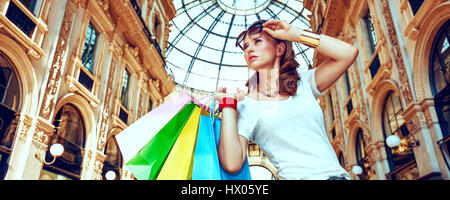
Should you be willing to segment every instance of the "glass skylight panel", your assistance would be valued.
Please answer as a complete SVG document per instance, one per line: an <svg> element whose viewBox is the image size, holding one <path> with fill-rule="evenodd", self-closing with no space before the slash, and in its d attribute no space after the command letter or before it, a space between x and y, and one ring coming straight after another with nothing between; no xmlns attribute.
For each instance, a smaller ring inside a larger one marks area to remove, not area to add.
<svg viewBox="0 0 450 200"><path fill-rule="evenodd" d="M239 81L248 80L248 73L249 69L246 67L223 67L221 68L220 77L222 79L232 81Z"/></svg>
<svg viewBox="0 0 450 200"><path fill-rule="evenodd" d="M199 15L200 15L200 13L204 12L204 9L200 6L196 6L192 7L193 8L187 10L188 15L193 19Z"/></svg>
<svg viewBox="0 0 450 200"><path fill-rule="evenodd" d="M216 78L218 74L218 65L205 62L202 61L198 59L197 60L191 70L192 73L195 73L203 76L212 78Z"/></svg>
<svg viewBox="0 0 450 200"><path fill-rule="evenodd" d="M244 66L246 69L246 65L245 61L244 56L243 54L227 53L224 57L223 64L227 65L240 66Z"/></svg>
<svg viewBox="0 0 450 200"><path fill-rule="evenodd" d="M173 26L170 27L169 42L170 42L174 40L175 38L179 33L179 29L177 27Z"/></svg>
<svg viewBox="0 0 450 200"><path fill-rule="evenodd" d="M285 20L290 23L295 19L295 16L290 13L286 12L280 12L278 16L276 16L280 19L281 19Z"/></svg>
<svg viewBox="0 0 450 200"><path fill-rule="evenodd" d="M173 74L175 79L173 80L177 83L182 83L184 81L184 77L185 77L187 71L179 68L180 67L178 67L174 65L172 65L172 63L168 61L167 60L167 65L171 70Z"/></svg>
<svg viewBox="0 0 450 200"><path fill-rule="evenodd" d="M212 92L215 91L216 85L216 78L209 78L202 76L197 75L193 73L190 73L189 78L187 81L187 85L188 87L192 87L201 90L208 91Z"/></svg>
<svg viewBox="0 0 450 200"><path fill-rule="evenodd" d="M196 42L196 45L199 45L201 42L203 38L207 32L198 26L194 26L187 32L185 37L189 37L191 39Z"/></svg>
<svg viewBox="0 0 450 200"><path fill-rule="evenodd" d="M204 46L207 46L211 48L216 49L221 51L223 49L224 41L225 43L225 38L221 36L218 36L214 34L209 34L208 38L207 38L205 43ZM194 47L190 47L188 48L192 48Z"/></svg>
<svg viewBox="0 0 450 200"><path fill-rule="evenodd" d="M210 12L207 14L214 18L216 18L218 15L219 17L219 15L222 10L221 11L220 7L217 7ZM210 6L206 7L205 6L205 11L208 7Z"/></svg>
<svg viewBox="0 0 450 200"><path fill-rule="evenodd" d="M282 11L282 7L281 9L280 7L273 4L271 4L271 6L270 4L268 8L271 10L269 11L271 11L276 15L277 15Z"/></svg>
<svg viewBox="0 0 450 200"><path fill-rule="evenodd" d="M205 15L205 16L201 18L197 25L198 26L202 28L200 29L205 29L203 30L207 31L213 23L216 18L211 16L212 15Z"/></svg>
<svg viewBox="0 0 450 200"><path fill-rule="evenodd" d="M265 11L260 12L259 15L261 18L262 19L267 20L271 20L272 17L266 12L268 11L263 10Z"/></svg>
<svg viewBox="0 0 450 200"><path fill-rule="evenodd" d="M203 46L200 50L199 55L198 53L198 58L203 60L218 64L222 55L222 51L209 48L205 46Z"/></svg>
<svg viewBox="0 0 450 200"><path fill-rule="evenodd" d="M221 21L220 20L214 28L212 32L216 34L222 36L220 37L225 37L227 36L227 32L229 27L229 24L227 24Z"/></svg>
<svg viewBox="0 0 450 200"><path fill-rule="evenodd" d="M254 22L260 20L255 16L257 15L250 15L252 16L247 16L247 26L249 26ZM244 27L243 31L245 29Z"/></svg>
<svg viewBox="0 0 450 200"><path fill-rule="evenodd" d="M173 48L169 55L168 54L167 60L171 62L174 65L182 69L188 70L187 69L192 58L192 57L187 55L184 53L180 52L177 48Z"/></svg>
<svg viewBox="0 0 450 200"><path fill-rule="evenodd" d="M182 51L190 55L194 55L195 52L197 48L198 44L198 43L193 42L192 40L187 37L184 37L180 39L180 41L175 45L178 47L194 47L192 48L185 48L179 49Z"/></svg>
<svg viewBox="0 0 450 200"><path fill-rule="evenodd" d="M299 8L303 8L303 3L299 1L295 0L288 0L287 2L287 6L293 9Z"/></svg>

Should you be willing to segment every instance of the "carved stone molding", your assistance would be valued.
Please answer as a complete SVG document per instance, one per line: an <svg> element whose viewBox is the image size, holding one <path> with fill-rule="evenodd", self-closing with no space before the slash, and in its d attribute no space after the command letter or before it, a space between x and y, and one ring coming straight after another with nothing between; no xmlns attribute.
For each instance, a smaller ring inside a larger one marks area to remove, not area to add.
<svg viewBox="0 0 450 200"><path fill-rule="evenodd" d="M412 93L411 87L409 83L409 80L400 46L394 24L388 0L381 0L382 9L386 24L388 35L389 33L389 39L391 46L391 50L394 55L393 58L398 70L398 74L400 79L400 89L403 97L406 103L406 105L410 105L414 100Z"/></svg>
<svg viewBox="0 0 450 200"><path fill-rule="evenodd" d="M42 106L38 115L48 120L50 120L51 113L55 104L56 100L56 94L60 83L62 67L68 51L67 45L75 9L73 5L69 2L66 7L65 14L63 19L54 57L51 66L47 84L46 88L44 93Z"/></svg>
<svg viewBox="0 0 450 200"><path fill-rule="evenodd" d="M105 160L106 160L106 155L100 152L97 152L96 155L94 165L94 179L97 180L102 180L102 172Z"/></svg>
<svg viewBox="0 0 450 200"><path fill-rule="evenodd" d="M47 120L38 119L35 130L34 129L33 141L43 144L47 145L49 141L49 138L53 135L55 131L54 126L46 121Z"/></svg>
<svg viewBox="0 0 450 200"><path fill-rule="evenodd" d="M408 131L412 134L413 134L418 131L421 127L427 127L424 114L423 113L420 104L413 102L403 111L402 116L404 118Z"/></svg>
<svg viewBox="0 0 450 200"><path fill-rule="evenodd" d="M425 116L425 120L428 126L429 127L433 126L434 123L439 123L439 119L437 117L436 111L434 105L435 107L435 103L433 98L426 98L420 101L420 103L421 107Z"/></svg>
<svg viewBox="0 0 450 200"><path fill-rule="evenodd" d="M116 61L111 62L111 67L108 80L105 99L101 117L100 131L97 146L97 150L102 151L106 144L107 133L108 123L110 120L111 101L113 90L113 80L115 72L117 65Z"/></svg>
<svg viewBox="0 0 450 200"><path fill-rule="evenodd" d="M87 4L89 0L72 0L73 3L79 7L77 8L86 8L87 6Z"/></svg>
<svg viewBox="0 0 450 200"><path fill-rule="evenodd" d="M21 114L17 116L16 115L16 119L18 116L19 118L17 125L18 129L17 133L18 137L23 138L23 139L27 138L29 130L30 130L32 123L32 117L26 114Z"/></svg>

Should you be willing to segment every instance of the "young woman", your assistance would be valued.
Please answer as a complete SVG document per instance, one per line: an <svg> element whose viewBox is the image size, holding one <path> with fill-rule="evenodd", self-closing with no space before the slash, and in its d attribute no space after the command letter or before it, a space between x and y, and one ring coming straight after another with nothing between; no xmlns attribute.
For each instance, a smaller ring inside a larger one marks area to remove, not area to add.
<svg viewBox="0 0 450 200"><path fill-rule="evenodd" d="M223 168L230 172L235 172L240 170L246 158L248 141L253 140L262 150L277 169L277 174L280 179L350 179L349 174L340 166L339 162L326 134L322 110L316 99L341 76L354 61L358 54L358 49L347 43L328 36L311 33L294 26L285 21L268 21L262 20L254 23L238 37L236 43L244 52L244 57L249 69L256 70L255 74L247 83L249 90L247 94L238 89L236 93L227 93L226 88L220 87L215 99L219 100L222 111L222 123L218 150L219 158ZM330 58L314 69L298 72L298 64L295 59L295 54L292 48L292 42L298 42L314 48L321 54Z"/></svg>

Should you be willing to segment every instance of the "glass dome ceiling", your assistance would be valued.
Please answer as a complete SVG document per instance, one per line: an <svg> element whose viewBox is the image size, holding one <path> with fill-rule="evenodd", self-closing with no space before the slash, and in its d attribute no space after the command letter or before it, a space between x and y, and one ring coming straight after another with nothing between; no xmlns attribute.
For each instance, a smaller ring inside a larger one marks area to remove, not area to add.
<svg viewBox="0 0 450 200"><path fill-rule="evenodd" d="M260 19L273 20L285 20L296 26L310 30L309 18L310 12L303 8L303 0L173 0L178 14L171 21L172 25L169 37L169 43L165 53L167 66L172 72L175 83L182 87L190 88L206 92L214 92L220 86L227 87L231 93L238 87L246 91L245 84L254 71L247 69L242 50L234 45L238 34L244 30L255 21ZM294 49L297 60L300 64L299 70L304 70L311 67L314 50L298 43L294 43Z"/></svg>

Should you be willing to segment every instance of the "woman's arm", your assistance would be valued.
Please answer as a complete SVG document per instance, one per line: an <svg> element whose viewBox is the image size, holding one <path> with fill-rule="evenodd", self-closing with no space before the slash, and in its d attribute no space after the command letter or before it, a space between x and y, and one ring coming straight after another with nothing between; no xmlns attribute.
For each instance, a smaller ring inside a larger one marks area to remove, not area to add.
<svg viewBox="0 0 450 200"><path fill-rule="evenodd" d="M246 158L248 141L245 137L239 135L237 125L237 112L234 108L226 107L222 109L222 119L221 123L220 136L218 148L218 153L219 159L223 168L227 171L232 173L240 170ZM226 88L219 88L216 94L215 99L221 101L223 97L229 96L233 96L239 101L244 98L244 93L239 88L236 95L228 94L226 92Z"/></svg>
<svg viewBox="0 0 450 200"><path fill-rule="evenodd" d="M227 171L233 173L239 171L245 161L248 142L246 138L238 134L237 123L237 112L234 108L224 107L222 113L222 120L221 125L220 138L218 148L218 156L223 168Z"/></svg>
<svg viewBox="0 0 450 200"><path fill-rule="evenodd" d="M315 49L321 54L329 58L329 59L319 65L316 70L315 77L317 87L320 92L325 90L337 81L354 61L359 53L358 49L352 45L342 41L326 35L320 35L320 43ZM276 20L277 21L269 21L264 24L264 31L276 38L300 43L300 37L303 31L301 28L293 26L284 20L280 21Z"/></svg>
<svg viewBox="0 0 450 200"><path fill-rule="evenodd" d="M316 70L315 77L317 87L320 92L325 90L337 81L348 68L349 68L356 58L359 52L359 50L354 46L337 39L325 35L321 35L320 39L320 43L316 49L319 53L329 58L318 66Z"/></svg>

